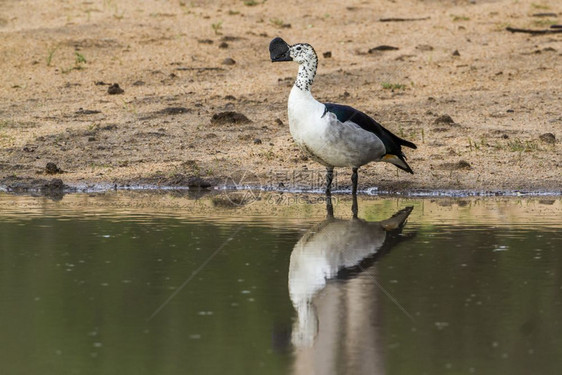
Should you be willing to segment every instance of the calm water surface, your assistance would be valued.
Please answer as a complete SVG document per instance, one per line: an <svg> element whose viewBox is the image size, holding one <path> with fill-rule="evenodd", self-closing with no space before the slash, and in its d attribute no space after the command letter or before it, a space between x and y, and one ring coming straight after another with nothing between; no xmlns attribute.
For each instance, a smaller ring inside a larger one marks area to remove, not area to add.
<svg viewBox="0 0 562 375"><path fill-rule="evenodd" d="M171 209L163 213L141 208L124 210L98 197L76 196L56 202L44 198L0 196L0 331L0 374L523 374L559 374L562 367L562 206L560 199L498 200L360 200L360 220L352 219L346 202L336 206L336 219L327 219L319 204L298 202L298 209L283 207L255 212L234 209L212 216Z"/></svg>

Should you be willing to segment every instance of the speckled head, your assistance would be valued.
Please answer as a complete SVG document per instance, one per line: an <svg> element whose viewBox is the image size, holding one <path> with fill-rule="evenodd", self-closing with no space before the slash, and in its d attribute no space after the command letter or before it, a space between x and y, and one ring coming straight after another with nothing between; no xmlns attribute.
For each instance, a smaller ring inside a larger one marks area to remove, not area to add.
<svg viewBox="0 0 562 375"><path fill-rule="evenodd" d="M272 62L292 61L293 60L290 54L290 48L289 44L285 42L282 38L276 36L270 43L269 47L270 55Z"/></svg>

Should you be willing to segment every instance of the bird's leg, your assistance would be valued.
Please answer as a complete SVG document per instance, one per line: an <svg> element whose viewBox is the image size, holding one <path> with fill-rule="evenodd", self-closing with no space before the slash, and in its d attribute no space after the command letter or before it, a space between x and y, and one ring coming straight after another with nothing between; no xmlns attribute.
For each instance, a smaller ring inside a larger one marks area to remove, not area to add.
<svg viewBox="0 0 562 375"><path fill-rule="evenodd" d="M331 186L333 178L333 168L327 168L326 171L326 204L327 216L329 217L333 217L333 208L331 194Z"/></svg>
<svg viewBox="0 0 562 375"><path fill-rule="evenodd" d="M353 168L352 171L352 200L353 198L352 205L352 213L354 218L357 218L358 212L357 194L358 176L358 168Z"/></svg>
<svg viewBox="0 0 562 375"><path fill-rule="evenodd" d="M326 205L327 217L329 218L333 218L334 216L332 200L331 195L328 195L327 193L326 200Z"/></svg>
<svg viewBox="0 0 562 375"><path fill-rule="evenodd" d="M358 168L353 168L352 171L352 195L356 195L357 194L358 176Z"/></svg>
<svg viewBox="0 0 562 375"><path fill-rule="evenodd" d="M327 167L326 170L326 194L327 196L331 196L331 186L333 178L333 167Z"/></svg>

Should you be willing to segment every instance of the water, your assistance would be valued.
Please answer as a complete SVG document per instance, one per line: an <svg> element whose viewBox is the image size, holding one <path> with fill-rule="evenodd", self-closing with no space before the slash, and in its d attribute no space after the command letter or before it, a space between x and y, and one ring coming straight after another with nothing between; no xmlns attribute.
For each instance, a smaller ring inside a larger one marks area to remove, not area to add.
<svg viewBox="0 0 562 375"><path fill-rule="evenodd" d="M314 195L288 199L265 199L243 207L225 208L222 197L193 197L182 194L114 193L95 195L70 195L59 201L40 198L0 195L0 297L0 372L4 374L302 374L558 374L562 364L562 205L560 198L443 200L360 199L359 221L351 219L349 198L342 196L335 206L337 219L325 219L324 207Z"/></svg>

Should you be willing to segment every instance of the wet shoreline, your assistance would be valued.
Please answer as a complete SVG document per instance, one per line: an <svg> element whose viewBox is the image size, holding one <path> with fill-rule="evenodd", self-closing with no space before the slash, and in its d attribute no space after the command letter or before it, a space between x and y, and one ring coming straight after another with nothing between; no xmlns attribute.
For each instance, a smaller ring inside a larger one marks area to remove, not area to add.
<svg viewBox="0 0 562 375"><path fill-rule="evenodd" d="M279 187L250 184L246 185L226 184L215 184L200 179L201 183L189 185L148 183L142 179L135 183L66 183L59 178L47 179L21 178L0 180L0 192L21 195L56 196L61 195L83 193L103 193L111 191L129 191L160 192L174 191L193 192L200 194L218 194L226 192L247 191L255 191L276 193L303 194L324 194L323 188ZM379 197L440 198L497 197L557 197L562 196L562 189L538 189L534 190L520 189L422 189L415 188L411 189L367 187L358 190L358 194L365 196ZM342 195L351 195L351 188L333 189L333 194Z"/></svg>

